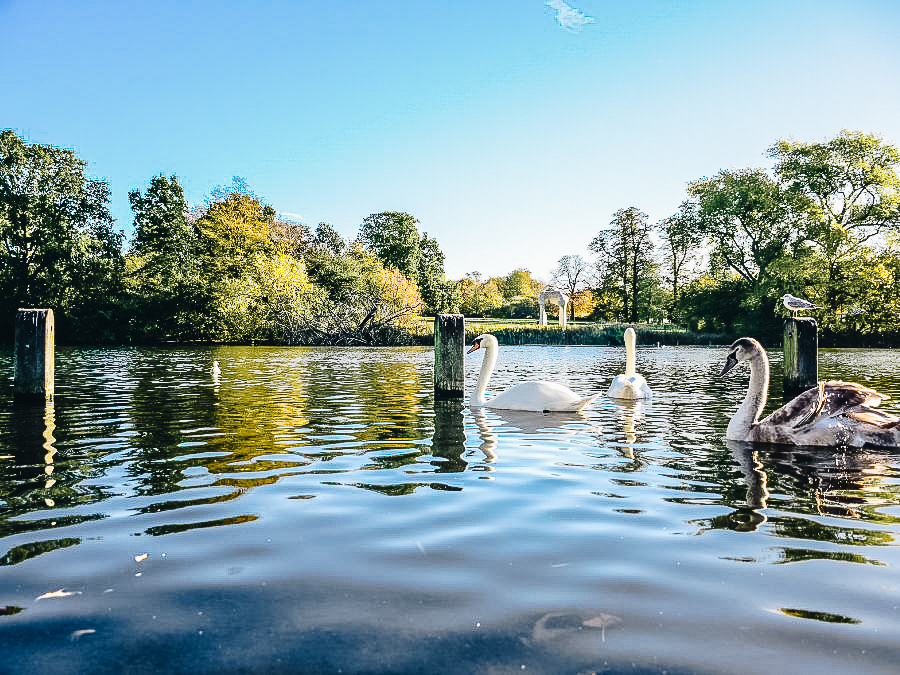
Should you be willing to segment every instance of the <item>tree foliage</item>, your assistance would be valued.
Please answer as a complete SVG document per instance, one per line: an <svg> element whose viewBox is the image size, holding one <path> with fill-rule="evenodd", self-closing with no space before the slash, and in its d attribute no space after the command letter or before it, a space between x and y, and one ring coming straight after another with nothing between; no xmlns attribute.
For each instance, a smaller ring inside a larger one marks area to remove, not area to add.
<svg viewBox="0 0 900 675"><path fill-rule="evenodd" d="M123 264L121 251L122 235L113 229L113 220L108 210L109 190L105 181L87 178L84 173L85 163L70 150L47 145L28 144L9 129L0 132L0 285L3 294L0 304L4 325L10 326L17 307L48 307L54 309L61 325L75 338L113 339L117 325L116 314L120 302Z"/></svg>
<svg viewBox="0 0 900 675"><path fill-rule="evenodd" d="M616 212L608 228L601 231L591 242L590 248L597 256L597 270L601 285L606 291L618 294L622 310L618 319L633 322L646 318L649 311L651 286L656 275L656 263L653 256L654 250L647 215L635 207L629 207Z"/></svg>
<svg viewBox="0 0 900 675"><path fill-rule="evenodd" d="M361 225L356 241L376 256L385 267L398 270L404 277L415 281L426 312L433 313L452 311L456 303L451 287L446 283L444 269L445 258L436 240L423 233L421 237L416 226L419 221L408 213L398 212L382 212L367 216Z"/></svg>
<svg viewBox="0 0 900 675"><path fill-rule="evenodd" d="M864 248L871 243L884 243L884 236L887 232L900 230L900 180L895 170L900 164L900 152L875 135L844 130L836 138L820 143L807 143L783 140L774 143L768 154L776 160L775 171L787 191L804 201L807 221L806 235L825 273L821 279L819 300L833 317L840 313L847 300L846 288L856 259L865 255Z"/></svg>
<svg viewBox="0 0 900 675"><path fill-rule="evenodd" d="M591 266L581 255L567 255L560 258L553 273L550 285L554 288L562 292L572 300L579 292L591 287ZM569 306L571 313L571 319L575 319L576 305L573 301ZM583 306L582 302L579 307Z"/></svg>

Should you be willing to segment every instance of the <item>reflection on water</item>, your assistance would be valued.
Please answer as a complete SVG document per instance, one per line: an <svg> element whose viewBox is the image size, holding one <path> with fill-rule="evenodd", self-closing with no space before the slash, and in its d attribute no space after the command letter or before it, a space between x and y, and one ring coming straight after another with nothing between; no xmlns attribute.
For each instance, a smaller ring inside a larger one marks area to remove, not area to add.
<svg viewBox="0 0 900 675"><path fill-rule="evenodd" d="M209 669L254 670L282 661L302 670L420 671L429 669L567 671L634 668L648 672L732 672L735 649L757 653L739 672L768 672L790 668L888 672L900 654L885 626L897 626L896 601L884 599L884 588L900 588L897 534L900 527L900 453L758 446L723 441L727 420L746 391L746 376L719 378L724 349L666 347L639 351L638 366L657 395L650 402L601 399L582 413L526 413L466 407L462 401L433 401L430 349L212 348L192 349L60 349L57 358L56 400L46 405L13 404L10 383L0 405L0 641L24 668L35 665L36 635L79 635L40 646L46 655L91 654L86 670L117 672L121 664L102 660L122 650L125 635L143 635L150 665L170 671L176 651ZM522 379L553 379L586 395L605 388L622 367L619 348L505 347L494 378L498 391ZM898 413L900 388L893 352L822 352L820 376L861 381L894 396L884 407ZM780 354L774 353L770 408L779 406ZM474 387L480 360L466 360L468 388ZM746 627L739 636L716 631L723 624ZM823 637L808 626L844 631ZM392 642L390 653L362 647ZM441 642L425 655L416 645Z"/></svg>

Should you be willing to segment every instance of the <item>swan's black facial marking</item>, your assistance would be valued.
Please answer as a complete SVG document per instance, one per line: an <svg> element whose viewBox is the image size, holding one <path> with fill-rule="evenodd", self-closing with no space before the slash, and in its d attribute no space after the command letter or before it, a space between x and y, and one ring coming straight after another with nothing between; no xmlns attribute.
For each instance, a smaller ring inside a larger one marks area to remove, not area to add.
<svg viewBox="0 0 900 675"><path fill-rule="evenodd" d="M724 375L737 365L739 359L739 355L742 351L747 359L747 354L751 354L761 349L758 342L750 338L739 338L729 347L729 351L727 355L725 364L719 376Z"/></svg>
<svg viewBox="0 0 900 675"><path fill-rule="evenodd" d="M482 337L478 337L473 341L473 345L471 347L467 352L468 353L472 353L472 352L477 350L481 347Z"/></svg>
<svg viewBox="0 0 900 675"><path fill-rule="evenodd" d="M723 376L736 366L738 361L735 354L736 350L731 350L726 357L726 361L720 374L720 376Z"/></svg>

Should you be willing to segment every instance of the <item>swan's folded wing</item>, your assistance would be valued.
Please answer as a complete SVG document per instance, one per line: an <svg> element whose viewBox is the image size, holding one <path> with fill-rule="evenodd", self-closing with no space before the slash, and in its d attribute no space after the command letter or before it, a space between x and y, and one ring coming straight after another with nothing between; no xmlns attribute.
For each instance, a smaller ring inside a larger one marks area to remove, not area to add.
<svg viewBox="0 0 900 675"><path fill-rule="evenodd" d="M875 390L856 383L839 381L820 381L816 386L802 393L766 418L763 423L782 426L800 427L812 423L821 418L846 414L851 410L870 410L890 397Z"/></svg>
<svg viewBox="0 0 900 675"><path fill-rule="evenodd" d="M823 404L822 388L821 384L817 387L807 390L796 397L761 421L760 424L769 424L781 426L798 426L804 424L814 418L821 409Z"/></svg>
<svg viewBox="0 0 900 675"><path fill-rule="evenodd" d="M844 412L847 416L864 423L885 429L900 428L900 417L895 416L880 410L876 410L868 407L859 407L861 408L851 409Z"/></svg>
<svg viewBox="0 0 900 675"><path fill-rule="evenodd" d="M890 397L875 390L856 383L839 381L826 381L824 385L824 402L821 414L827 416L832 416L854 408L861 407L873 408Z"/></svg>

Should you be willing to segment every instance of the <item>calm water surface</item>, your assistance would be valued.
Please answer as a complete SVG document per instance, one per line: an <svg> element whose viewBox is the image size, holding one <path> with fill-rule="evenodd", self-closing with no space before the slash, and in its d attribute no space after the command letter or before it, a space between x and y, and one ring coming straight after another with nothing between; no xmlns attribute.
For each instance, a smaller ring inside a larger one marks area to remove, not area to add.
<svg viewBox="0 0 900 675"><path fill-rule="evenodd" d="M640 349L637 364L657 394L651 403L626 404L603 398L583 415L482 412L433 400L431 349L216 348L180 350L58 349L55 400L51 406L12 404L12 355L2 351L0 429L0 671L8 673L331 672L896 673L900 667L900 452L753 447L723 441L727 420L746 390L747 370L720 379L724 347ZM584 394L603 391L624 366L624 351L613 347L504 347L491 391L524 378L553 378ZM860 381L893 396L883 407L900 415L900 378L896 351L821 351L819 376ZM770 408L780 403L780 353L774 353ZM467 393L474 387L481 361L479 352L467 359ZM210 375L214 358L222 375Z"/></svg>

